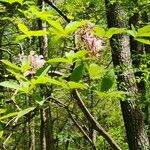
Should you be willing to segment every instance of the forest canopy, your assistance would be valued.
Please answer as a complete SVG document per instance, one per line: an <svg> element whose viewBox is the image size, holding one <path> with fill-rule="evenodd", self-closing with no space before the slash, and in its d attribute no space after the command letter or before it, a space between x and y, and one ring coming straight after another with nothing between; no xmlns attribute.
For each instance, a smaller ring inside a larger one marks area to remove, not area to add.
<svg viewBox="0 0 150 150"><path fill-rule="evenodd" d="M76 150L149 150L150 130L150 97L149 93L150 78L149 74L150 64L150 24L149 20L150 16L150 3L146 0L128 0L124 1L116 0L33 0L0 0L0 149L5 150Z"/></svg>

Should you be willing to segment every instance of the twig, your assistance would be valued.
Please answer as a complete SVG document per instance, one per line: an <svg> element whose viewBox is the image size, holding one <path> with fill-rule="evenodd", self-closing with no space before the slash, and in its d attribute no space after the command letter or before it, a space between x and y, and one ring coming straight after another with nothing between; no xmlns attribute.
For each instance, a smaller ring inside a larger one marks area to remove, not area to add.
<svg viewBox="0 0 150 150"><path fill-rule="evenodd" d="M47 3L48 4L57 11L59 15L63 17L66 21L66 22L70 23L72 21L65 15L64 14L64 13L56 7L53 3L54 2L52 2L49 0L44 0L46 4Z"/></svg>
<svg viewBox="0 0 150 150"><path fill-rule="evenodd" d="M88 121L92 124L93 128L94 129L99 132L102 137L103 135L103 139L104 137L105 139L110 145L114 150L121 150L121 149L118 145L111 137L103 128L95 119L89 111L82 100L77 90L73 90L72 93L73 98L75 99L79 107L82 111L86 117Z"/></svg>

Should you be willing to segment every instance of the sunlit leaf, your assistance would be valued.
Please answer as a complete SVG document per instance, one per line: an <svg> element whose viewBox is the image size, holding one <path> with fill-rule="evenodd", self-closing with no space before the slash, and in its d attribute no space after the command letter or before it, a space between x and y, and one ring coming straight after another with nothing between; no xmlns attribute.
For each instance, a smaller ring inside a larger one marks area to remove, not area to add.
<svg viewBox="0 0 150 150"><path fill-rule="evenodd" d="M79 29L79 27L84 25L89 21L83 20L85 21L75 21L68 24L65 28L65 32L68 34L73 32L77 30L78 27Z"/></svg>
<svg viewBox="0 0 150 150"><path fill-rule="evenodd" d="M29 31L27 35L30 36L44 36L48 34L46 31L42 30L39 30L35 31Z"/></svg>
<svg viewBox="0 0 150 150"><path fill-rule="evenodd" d="M105 35L105 29L101 27L97 26L95 26L94 29L95 33L94 31L94 34L99 37L104 37Z"/></svg>
<svg viewBox="0 0 150 150"><path fill-rule="evenodd" d="M27 26L23 25L25 24L19 23L18 26L19 30L21 30L24 34L28 34L28 30Z"/></svg>
<svg viewBox="0 0 150 150"><path fill-rule="evenodd" d="M7 69L11 74L18 78L22 79L27 80L23 75L12 70L8 69Z"/></svg>
<svg viewBox="0 0 150 150"><path fill-rule="evenodd" d="M61 24L57 21L51 20L47 20L47 21L52 27L56 29L60 32L63 32L64 34L64 30Z"/></svg>
<svg viewBox="0 0 150 150"><path fill-rule="evenodd" d="M137 38L133 39L142 43L150 45L150 40L148 39Z"/></svg>
<svg viewBox="0 0 150 150"><path fill-rule="evenodd" d="M2 86L8 88L14 89L18 90L20 87L20 86L16 81L10 80L11 81L6 81L0 82L0 86Z"/></svg>
<svg viewBox="0 0 150 150"><path fill-rule="evenodd" d="M62 58L52 58L54 59L49 59L48 62L51 63L67 63L72 64L72 61L70 59Z"/></svg>
<svg viewBox="0 0 150 150"><path fill-rule="evenodd" d="M99 66L96 64L92 64L86 69L88 69L89 75L91 79L97 79L101 77L104 73L104 67L100 66Z"/></svg>
<svg viewBox="0 0 150 150"><path fill-rule="evenodd" d="M111 28L107 31L105 36L108 38L110 38L115 34L119 34L126 33L126 29L123 28L119 28L113 27Z"/></svg>
<svg viewBox="0 0 150 150"><path fill-rule="evenodd" d="M2 114L6 112L6 109L0 109L0 114Z"/></svg>
<svg viewBox="0 0 150 150"><path fill-rule="evenodd" d="M18 67L18 66L14 64L9 61L5 60L1 60L4 64L12 68L17 70L21 70L21 67Z"/></svg>
<svg viewBox="0 0 150 150"><path fill-rule="evenodd" d="M2 2L6 2L11 4L17 2L21 4L23 3L23 0L0 0Z"/></svg>
<svg viewBox="0 0 150 150"><path fill-rule="evenodd" d="M39 77L36 79L31 80L32 84L36 84L34 85L39 84L44 84L48 83L58 85L65 87L66 87L66 84L62 82L56 80L49 77Z"/></svg>
<svg viewBox="0 0 150 150"><path fill-rule="evenodd" d="M0 116L0 121L4 119L8 119L8 118L16 116L18 113L19 112L12 112L14 113L10 113L5 115L1 117Z"/></svg>
<svg viewBox="0 0 150 150"><path fill-rule="evenodd" d="M18 112L17 113L17 118L19 118L27 114L35 109L37 107L30 107L28 108L27 108Z"/></svg>
<svg viewBox="0 0 150 150"><path fill-rule="evenodd" d="M71 81L70 81L66 84L68 84L70 89L85 89L86 87L84 84L78 83Z"/></svg>
<svg viewBox="0 0 150 150"><path fill-rule="evenodd" d="M21 40L25 39L25 38L29 36L26 35L20 35L16 37L15 41L16 43L20 41Z"/></svg>

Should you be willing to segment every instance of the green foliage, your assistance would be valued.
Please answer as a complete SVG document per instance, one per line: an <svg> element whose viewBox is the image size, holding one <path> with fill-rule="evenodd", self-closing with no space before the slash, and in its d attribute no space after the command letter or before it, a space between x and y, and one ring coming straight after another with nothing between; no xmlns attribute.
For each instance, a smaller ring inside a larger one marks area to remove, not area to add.
<svg viewBox="0 0 150 150"><path fill-rule="evenodd" d="M112 64L107 69L106 67L111 60L110 47L107 42L113 35L122 34L128 34L141 43L150 44L150 24L139 28L132 25L131 30L115 27L106 29L105 5L103 1L99 0L78 0L74 1L68 0L63 1L59 0L55 2L55 6L65 15L71 19L71 23L66 23L63 17L51 7L46 4L42 9L37 5L37 1L9 0L0 0L3 3L0 5L1 19L1 25L0 30L1 36L0 41L2 49L1 54L2 63L1 67L2 74L8 74L5 79L2 76L0 83L1 88L0 95L0 106L3 106L0 110L0 143L4 143L7 138L8 141L5 149L31 149L30 144L32 139L36 136L36 141L35 149L40 149L41 145L40 136L44 133L39 129L43 126L42 121L48 121L51 135L55 144L56 148L62 150L67 149L71 150L78 149L92 150L92 146L87 142L68 115L66 106L70 109L73 116L85 131L89 135L93 135L91 125L78 107L76 101L73 101L70 92L75 89L78 90L83 101L89 110L98 121L119 144L122 149L127 149L127 145L121 111L120 109L119 100L124 100L128 93L116 90L116 82ZM75 33L79 31L81 27L89 22L93 22L97 25L94 28L94 33L96 37L104 40L106 44L105 48L100 51L100 58L92 58L89 54L89 50L77 49L75 38ZM39 54L49 54L43 58L47 60L45 65L34 74L30 76L25 75L26 71L30 71L32 67L27 57L20 62L18 58L19 53L29 54L31 50L35 51ZM100 135L96 134L96 140L94 143L98 149L111 149L110 147ZM149 87L149 71L146 67L143 79ZM43 52L41 44L44 44L46 36L48 38L47 47L48 50ZM46 24L46 29L42 30L35 30L41 28L38 21L39 19ZM13 127L14 133L8 139ZM10 52L12 62L8 61ZM146 98L149 100L149 93ZM8 79L10 75L12 79ZM45 116L41 116L48 112ZM105 52L105 57L102 56ZM8 6L14 6L11 8Z"/></svg>
<svg viewBox="0 0 150 150"><path fill-rule="evenodd" d="M102 80L101 86L101 90L102 92L106 92L110 90L112 87L115 81L115 78L113 70L109 70L111 71L107 71L103 77Z"/></svg>
<svg viewBox="0 0 150 150"><path fill-rule="evenodd" d="M0 86L1 86L14 89L18 90L20 87L20 85L15 81L9 80L11 81L6 81L0 82Z"/></svg>
<svg viewBox="0 0 150 150"><path fill-rule="evenodd" d="M81 64L74 69L70 77L70 80L75 82L79 82L82 78L84 74L85 68L85 64L83 63Z"/></svg>
<svg viewBox="0 0 150 150"><path fill-rule="evenodd" d="M21 4L23 4L23 0L0 0L2 2L10 3L11 4L17 2Z"/></svg>
<svg viewBox="0 0 150 150"><path fill-rule="evenodd" d="M96 64L89 64L91 65L87 67L88 72L91 79L99 79L102 75L103 77L104 71L104 67L103 66L99 66Z"/></svg>

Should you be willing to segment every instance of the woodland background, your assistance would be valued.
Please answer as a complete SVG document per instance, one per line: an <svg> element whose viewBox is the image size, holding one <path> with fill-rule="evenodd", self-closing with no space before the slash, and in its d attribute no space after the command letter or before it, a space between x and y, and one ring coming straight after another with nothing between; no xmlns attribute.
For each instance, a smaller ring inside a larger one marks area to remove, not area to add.
<svg viewBox="0 0 150 150"><path fill-rule="evenodd" d="M146 0L55 0L0 0L0 95L0 150L15 150L100 150L146 150L150 149L149 143L150 135L150 78L149 74L150 66L150 26L149 22L150 16L150 2Z"/></svg>

